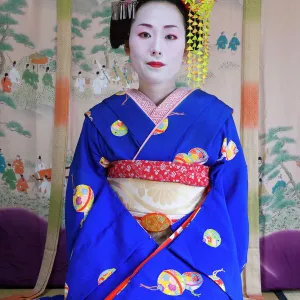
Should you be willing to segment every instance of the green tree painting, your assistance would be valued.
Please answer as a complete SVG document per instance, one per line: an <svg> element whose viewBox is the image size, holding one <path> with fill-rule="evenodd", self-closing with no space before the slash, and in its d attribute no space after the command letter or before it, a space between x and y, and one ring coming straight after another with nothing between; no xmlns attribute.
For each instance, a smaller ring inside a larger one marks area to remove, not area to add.
<svg viewBox="0 0 300 300"><path fill-rule="evenodd" d="M52 73L56 71L56 52L55 48L53 49L48 49L50 48L42 50L39 53L40 55L48 57L49 61L48 65L49 69L50 72Z"/></svg>
<svg viewBox="0 0 300 300"><path fill-rule="evenodd" d="M0 121L1 127L3 125L9 130L16 132L21 135L25 136L25 137L29 138L32 136L31 133L23 128L22 125L15 121L11 121L7 122ZM12 108L12 109L16 109L16 106L14 102L10 97L5 95L4 93L0 92L0 105L6 105ZM1 128L0 130L0 137L4 137L5 135L4 131Z"/></svg>
<svg viewBox="0 0 300 300"><path fill-rule="evenodd" d="M118 49L112 49L110 45L109 39L111 14L111 8L109 7L105 7L101 10L95 11L92 14L92 18L95 19L100 19L99 24L100 29L101 27L101 31L97 32L94 36L94 39L99 40L99 43L93 46L92 51L91 49L91 54L95 54L99 52L103 52L105 57L105 62L106 68L110 68L111 66L109 58L109 53L114 53L122 55L126 55L123 47L119 47ZM109 1L103 1L105 2L103 3L107 2Z"/></svg>
<svg viewBox="0 0 300 300"><path fill-rule="evenodd" d="M84 46L80 45L72 45L72 57L73 63L77 64L80 69L84 71L91 71L92 69L90 65L87 61L87 58L85 54L86 49ZM89 29L92 22L92 20L87 18L81 21L77 18L72 18L72 41L76 38L82 38L84 37L83 32Z"/></svg>
<svg viewBox="0 0 300 300"><path fill-rule="evenodd" d="M80 21L78 18L72 18L72 25L71 29L72 33L72 39L73 43L72 48L72 62L78 66L80 70L87 71L91 71L92 69L91 64L88 60L86 54L86 47L82 45L78 45L74 44L74 40L78 38L83 38L86 31L89 30L93 19L86 18ZM56 46L52 49L45 49L39 52L40 54L49 58L49 63L50 73L56 70ZM57 26L55 26L54 29L55 33L57 30ZM56 43L56 37L55 40Z"/></svg>
<svg viewBox="0 0 300 300"><path fill-rule="evenodd" d="M287 151L287 146L296 143L295 139L288 136L286 134L294 128L291 127L277 127L275 128L271 128L267 133L260 136L260 139L266 148L268 144L270 150L269 155L271 159L269 163L263 162L258 172L262 175L263 182L267 181L277 180L270 193L265 190L260 194L260 204L261 208L260 221L261 225L265 226L268 222L277 218L281 219L281 215L283 211L296 206L299 205L300 199L300 183L297 183L292 174L289 170L287 164L291 162L296 164L300 160L300 156L291 154ZM285 174L288 180L284 180L281 178L281 174Z"/></svg>
<svg viewBox="0 0 300 300"><path fill-rule="evenodd" d="M20 24L16 19L16 15L24 15L25 13L23 9L27 7L27 3L26 0L8 0L6 1L1 1L0 8L0 73L2 73L5 67L6 61L6 56L8 56L8 52L10 52L14 50L11 42L14 40L16 43L21 44L29 48L34 49L35 46L29 38L29 37L21 33L17 33L14 28L14 26Z"/></svg>

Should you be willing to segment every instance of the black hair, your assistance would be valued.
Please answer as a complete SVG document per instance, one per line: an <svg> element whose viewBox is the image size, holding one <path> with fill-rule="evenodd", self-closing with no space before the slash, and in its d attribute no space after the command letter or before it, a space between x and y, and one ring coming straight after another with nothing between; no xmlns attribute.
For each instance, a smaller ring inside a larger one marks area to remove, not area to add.
<svg viewBox="0 0 300 300"><path fill-rule="evenodd" d="M16 61L15 62L14 60L13 65L16 65Z"/></svg>
<svg viewBox="0 0 300 300"><path fill-rule="evenodd" d="M80 72L79 70L78 75L82 74L81 70Z"/></svg>
<svg viewBox="0 0 300 300"><path fill-rule="evenodd" d="M46 72L49 71L49 67L47 67L46 70Z"/></svg>
<svg viewBox="0 0 300 300"><path fill-rule="evenodd" d="M26 68L29 67L29 64L26 64Z"/></svg>
<svg viewBox="0 0 300 300"><path fill-rule="evenodd" d="M113 20L111 17L110 30L110 43L112 47L112 48L116 49L120 46L124 45L129 39L129 37L131 26L133 20L126 18L127 19L117 20ZM188 12L181 0L139 0L136 5L135 9L135 13L137 13L138 9L143 5L149 2L165 2L170 3L174 5L178 8L182 15L184 19L185 30L187 29L188 25Z"/></svg>
<svg viewBox="0 0 300 300"><path fill-rule="evenodd" d="M38 159L41 159L41 156L39 156Z"/></svg>
<svg viewBox="0 0 300 300"><path fill-rule="evenodd" d="M8 73L5 73L5 76L8 76Z"/></svg>
<svg viewBox="0 0 300 300"><path fill-rule="evenodd" d="M95 73L98 75L101 73L98 71Z"/></svg>

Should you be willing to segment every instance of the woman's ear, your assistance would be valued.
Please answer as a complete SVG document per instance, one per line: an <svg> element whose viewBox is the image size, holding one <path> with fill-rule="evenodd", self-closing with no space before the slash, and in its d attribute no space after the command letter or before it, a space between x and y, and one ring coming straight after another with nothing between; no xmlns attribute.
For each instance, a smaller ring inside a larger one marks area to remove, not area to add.
<svg viewBox="0 0 300 300"><path fill-rule="evenodd" d="M129 40L125 41L124 48L126 55L128 55L129 57L130 53L129 41L127 41Z"/></svg>

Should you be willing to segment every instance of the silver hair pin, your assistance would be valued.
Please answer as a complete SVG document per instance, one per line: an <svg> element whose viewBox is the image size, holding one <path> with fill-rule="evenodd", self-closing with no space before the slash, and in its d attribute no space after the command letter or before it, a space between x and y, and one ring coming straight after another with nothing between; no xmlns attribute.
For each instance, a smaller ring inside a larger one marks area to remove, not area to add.
<svg viewBox="0 0 300 300"><path fill-rule="evenodd" d="M119 19L118 15L119 17L119 10L120 6L118 2L112 2L112 18L113 20L117 20Z"/></svg>
<svg viewBox="0 0 300 300"><path fill-rule="evenodd" d="M112 17L113 20L119 20L130 19L134 19L135 17L135 8L138 1L136 0L125 0L121 0L119 1L114 1L111 3Z"/></svg>
<svg viewBox="0 0 300 300"><path fill-rule="evenodd" d="M133 7L132 3L129 3L128 6L128 18L131 19L132 11L132 5Z"/></svg>
<svg viewBox="0 0 300 300"><path fill-rule="evenodd" d="M122 3L123 7L123 19L126 19L127 3L125 2Z"/></svg>
<svg viewBox="0 0 300 300"><path fill-rule="evenodd" d="M133 1L135 2L132 2L132 19L135 19L135 10L137 3L137 1Z"/></svg>
<svg viewBox="0 0 300 300"><path fill-rule="evenodd" d="M119 4L120 8L119 15L119 19L122 20L123 18L123 4L121 1Z"/></svg>

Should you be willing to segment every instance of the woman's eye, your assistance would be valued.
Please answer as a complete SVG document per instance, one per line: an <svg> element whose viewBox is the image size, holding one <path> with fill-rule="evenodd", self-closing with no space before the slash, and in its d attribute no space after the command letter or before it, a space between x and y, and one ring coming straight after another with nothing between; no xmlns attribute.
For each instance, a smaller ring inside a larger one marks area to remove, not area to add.
<svg viewBox="0 0 300 300"><path fill-rule="evenodd" d="M142 38L146 38L150 37L150 34L146 32L143 32L138 35Z"/></svg>
<svg viewBox="0 0 300 300"><path fill-rule="evenodd" d="M178 38L174 35L168 35L167 34L166 39L172 40L176 40Z"/></svg>

